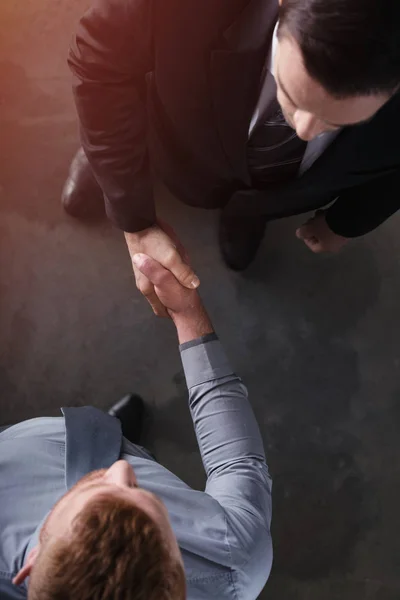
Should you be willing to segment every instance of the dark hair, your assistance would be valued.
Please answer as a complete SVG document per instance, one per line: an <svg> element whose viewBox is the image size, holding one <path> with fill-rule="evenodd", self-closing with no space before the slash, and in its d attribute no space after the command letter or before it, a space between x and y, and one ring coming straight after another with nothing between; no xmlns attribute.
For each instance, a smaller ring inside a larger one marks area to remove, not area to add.
<svg viewBox="0 0 400 600"><path fill-rule="evenodd" d="M301 49L305 66L310 76L317 81L332 95L338 98L342 98L359 95L369 95L394 91L400 82L400 0L283 0L280 10L280 22L278 35L283 36L288 33L295 39Z"/></svg>

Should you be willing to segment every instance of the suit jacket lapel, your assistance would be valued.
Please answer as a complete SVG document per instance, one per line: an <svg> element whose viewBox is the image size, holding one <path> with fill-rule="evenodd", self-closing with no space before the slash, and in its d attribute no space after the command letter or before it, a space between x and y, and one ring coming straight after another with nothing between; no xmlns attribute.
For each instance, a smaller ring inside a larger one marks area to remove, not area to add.
<svg viewBox="0 0 400 600"><path fill-rule="evenodd" d="M261 76L267 57L278 12L278 2L274 0L250 0L238 18L221 36L221 47L212 52L211 61L211 78L213 106L217 128L222 146L235 177L249 184L250 180L247 166L246 153L249 125L260 91Z"/></svg>

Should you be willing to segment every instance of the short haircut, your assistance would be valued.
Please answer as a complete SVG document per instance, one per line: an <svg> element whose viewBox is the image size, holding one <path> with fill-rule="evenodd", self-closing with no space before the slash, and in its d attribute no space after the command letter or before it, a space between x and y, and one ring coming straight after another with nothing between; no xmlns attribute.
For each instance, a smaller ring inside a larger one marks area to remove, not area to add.
<svg viewBox="0 0 400 600"><path fill-rule="evenodd" d="M317 81L334 97L343 98L360 95L370 95L382 93L393 93L400 82L400 0L283 0L280 13L279 37L288 33L295 39L301 50L306 69L310 76Z"/></svg>
<svg viewBox="0 0 400 600"><path fill-rule="evenodd" d="M28 600L184 600L186 596L185 576L182 565L170 556L159 527L147 514L124 499L104 496L96 499L85 507L74 520L70 536L65 540L48 541L40 552L31 574L28 589Z"/></svg>

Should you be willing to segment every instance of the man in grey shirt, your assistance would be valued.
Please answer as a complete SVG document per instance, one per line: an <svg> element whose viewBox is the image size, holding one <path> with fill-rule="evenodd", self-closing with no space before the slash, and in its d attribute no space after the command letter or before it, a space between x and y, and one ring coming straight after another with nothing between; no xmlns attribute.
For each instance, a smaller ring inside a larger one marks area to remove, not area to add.
<svg viewBox="0 0 400 600"><path fill-rule="evenodd" d="M207 478L205 491L195 491L155 461L147 451L123 437L119 420L90 407L63 409L64 417L32 419L9 428L0 433L0 599L5 600L24 598L46 600L127 599L164 600L257 599L269 575L272 561L272 547L270 535L271 505L271 483L259 430L243 384L232 370L196 291L182 287L172 274L147 255L140 254L133 257L136 266L152 283L159 299L176 325L182 360L189 392L189 405Z"/></svg>

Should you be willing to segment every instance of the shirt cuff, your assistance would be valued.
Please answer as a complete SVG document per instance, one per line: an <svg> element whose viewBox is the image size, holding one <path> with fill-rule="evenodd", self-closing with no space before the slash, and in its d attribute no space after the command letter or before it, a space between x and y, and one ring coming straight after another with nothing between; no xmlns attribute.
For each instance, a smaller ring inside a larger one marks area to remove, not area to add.
<svg viewBox="0 0 400 600"><path fill-rule="evenodd" d="M189 389L195 386L214 380L234 374L234 372L220 342L215 334L211 334L180 346L181 357L187 384Z"/></svg>

